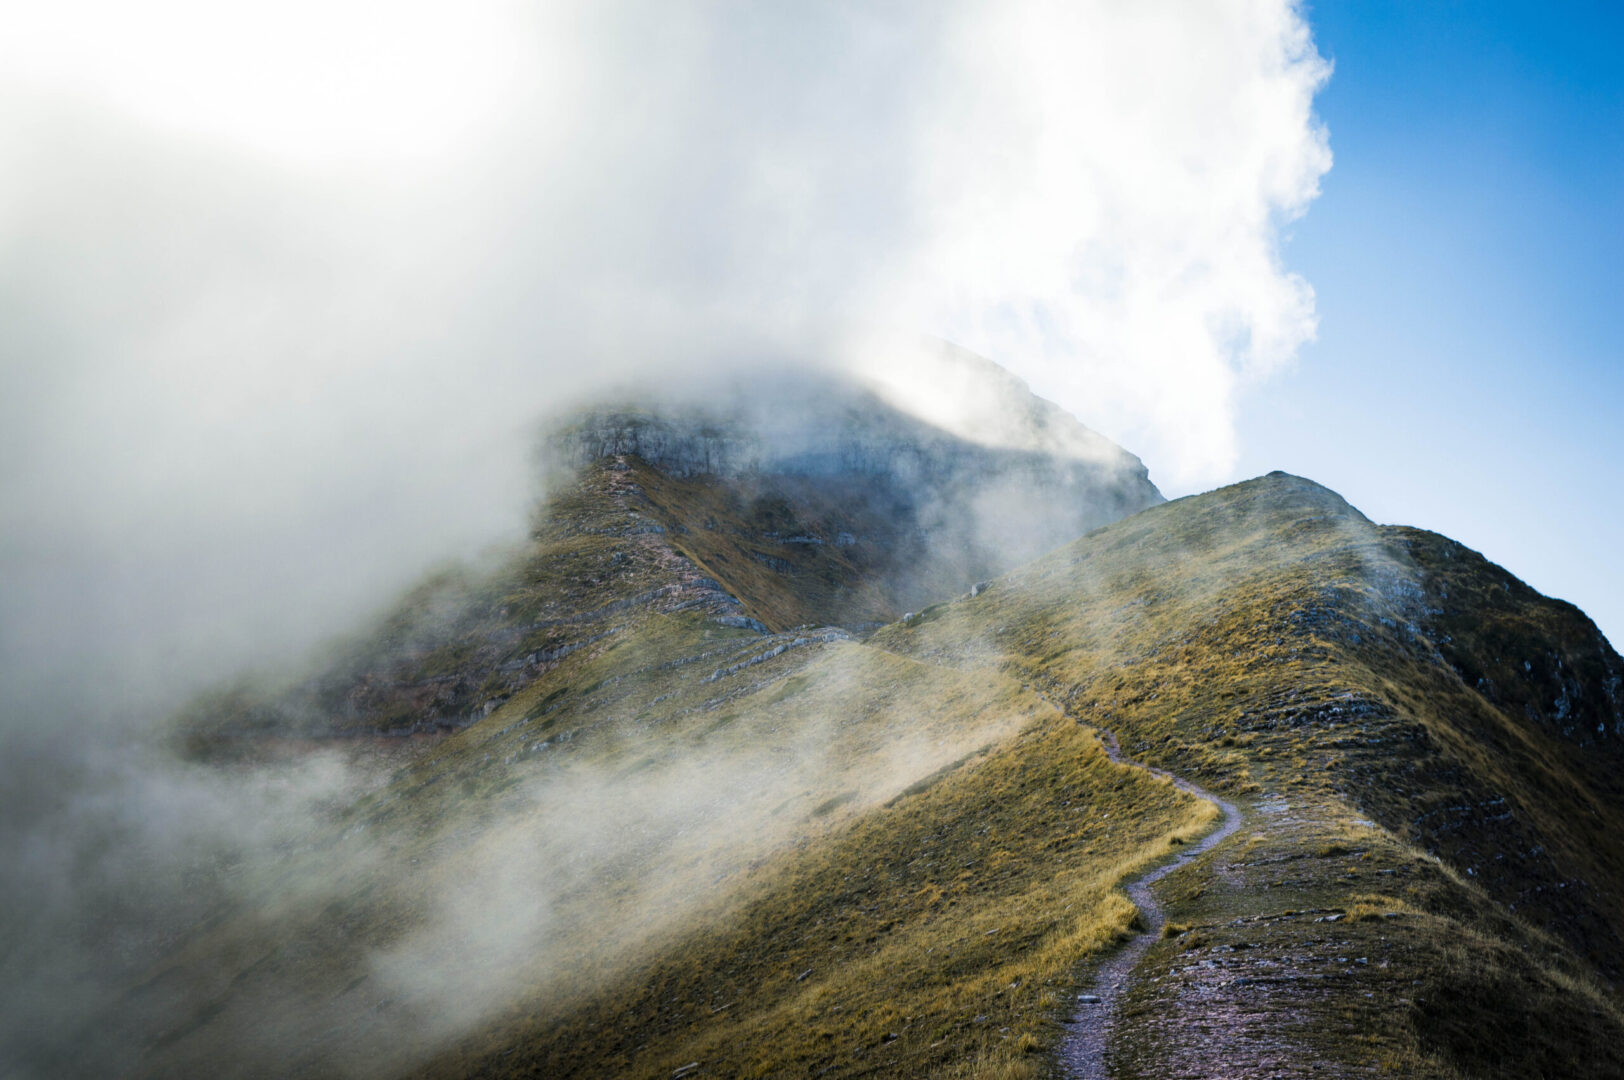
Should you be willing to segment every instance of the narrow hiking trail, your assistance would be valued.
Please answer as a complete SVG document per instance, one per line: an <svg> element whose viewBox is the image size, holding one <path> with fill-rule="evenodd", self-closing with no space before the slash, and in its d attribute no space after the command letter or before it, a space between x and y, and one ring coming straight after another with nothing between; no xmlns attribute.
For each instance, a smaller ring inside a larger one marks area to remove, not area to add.
<svg viewBox="0 0 1624 1080"><path fill-rule="evenodd" d="M1059 1046L1058 1057L1064 1075L1075 1080L1108 1080L1106 1052L1116 1024L1120 1001L1137 965L1152 942L1156 940L1166 922L1164 909L1153 894L1152 886L1168 874L1218 846L1240 828L1243 818L1236 806L1188 780L1123 756L1114 732L1095 728L1112 762L1146 770L1173 783L1180 790L1218 805L1223 817L1219 825L1197 843L1181 851L1179 855L1126 883L1124 889L1140 913L1146 928L1100 964L1092 990L1078 997L1068 1033Z"/></svg>

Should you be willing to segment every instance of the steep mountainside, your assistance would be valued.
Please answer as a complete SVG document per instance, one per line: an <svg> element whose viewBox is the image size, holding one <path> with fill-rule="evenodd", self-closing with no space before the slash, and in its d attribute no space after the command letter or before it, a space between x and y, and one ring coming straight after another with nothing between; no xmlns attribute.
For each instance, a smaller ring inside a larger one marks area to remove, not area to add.
<svg viewBox="0 0 1624 1080"><path fill-rule="evenodd" d="M667 474L630 453L594 461L552 505L524 573L423 590L375 651L490 674L474 693L479 719L431 748L290 859L265 901L222 913L130 993L120 1014L151 1075L700 1076L1231 1076L1606 1077L1623 1075L1624 723L1620 659L1585 617L1438 535L1372 524L1329 490L1280 474L1146 510L862 637L895 597L886 544L766 545L766 533L827 536L849 504L790 499L794 525L741 496L740 476ZM1198 858L1177 859L1219 816L1211 804L1132 763L1113 763L1095 732L1111 733L1130 757L1200 784L1234 802L1239 828ZM1099 962L1143 920L1166 927L1124 973ZM1172 853L1178 865L1139 896L1159 909L1141 916L1118 890ZM370 724L405 685L361 681L354 717ZM743 554L773 550L788 570Z"/></svg>
<svg viewBox="0 0 1624 1080"><path fill-rule="evenodd" d="M727 625L777 633L808 624L869 630L1161 499L1139 460L1089 430L986 360L954 351L958 393L994 399L1015 421L994 432L983 421L972 430L1001 444L977 442L909 416L850 379L828 374L764 371L696 381L679 391L662 387L660 405L588 407L549 424L543 444L552 487L527 543L490 570L449 569L425 581L365 634L332 651L317 675L281 685L246 680L198 702L184 723L194 751L241 752L269 736L397 735L453 731L484 717L570 653L611 635L632 608L700 612Z"/></svg>

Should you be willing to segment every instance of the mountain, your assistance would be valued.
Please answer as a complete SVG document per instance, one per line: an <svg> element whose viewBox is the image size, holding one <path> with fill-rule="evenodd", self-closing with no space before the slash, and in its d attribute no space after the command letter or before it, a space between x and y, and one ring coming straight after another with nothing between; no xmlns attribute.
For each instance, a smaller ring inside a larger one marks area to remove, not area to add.
<svg viewBox="0 0 1624 1080"><path fill-rule="evenodd" d="M266 737L420 733L421 749L166 952L120 999L117 1022L147 1075L515 1077L890 1076L1226 1076L1607 1077L1624 1075L1624 663L1588 619L1441 535L1372 523L1331 491L1284 473L1165 503L1127 453L1066 450L1098 439L1036 404L999 440L923 423L850 382L772 378L771 388L705 389L669 408L623 401L554 426L547 445L566 464L525 548L492 573L448 572L426 582L318 674L279 688L245 684L201 702L183 719L191 748L220 767ZM977 523L984 518L1028 540L1012 555Z"/></svg>
<svg viewBox="0 0 1624 1080"><path fill-rule="evenodd" d="M623 389L609 406L590 403L548 421L539 445L549 490L526 544L501 558L494 569L448 568L422 581L370 630L332 651L319 672L284 686L248 681L201 700L185 723L194 750L232 751L244 737L431 734L459 729L497 708L567 654L612 635L630 608L701 612L727 625L777 633L807 624L870 630L1111 521L1163 501L1140 461L1045 401L991 362L944 346L929 354L957 395L1005 418L1001 427L970 411L962 434L915 418L852 377L830 372L765 368L686 378L679 384Z"/></svg>

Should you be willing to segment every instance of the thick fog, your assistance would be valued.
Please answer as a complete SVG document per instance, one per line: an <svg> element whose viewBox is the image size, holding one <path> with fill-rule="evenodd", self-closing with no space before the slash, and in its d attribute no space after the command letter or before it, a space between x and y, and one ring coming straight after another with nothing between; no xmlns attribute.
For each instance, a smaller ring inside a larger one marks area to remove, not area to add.
<svg viewBox="0 0 1624 1080"><path fill-rule="evenodd" d="M722 365L840 363L879 371L905 401L910 368L875 343L894 333L942 336L993 358L1145 460L1156 480L1177 490L1223 476L1235 457L1231 402L1238 385L1279 368L1314 331L1312 290L1279 262L1280 230L1312 200L1330 157L1311 102L1328 75L1295 3L610 4L113 3L6 4L0 46L0 800L8 983L46 987L0 1036L55 1035L128 925L133 956L224 888L210 868L284 846L306 819L365 780L341 764L231 783L169 759L143 739L148 727L202 687L243 668L291 663L375 610L428 566L515 540L535 497L529 452L535 417L607 384ZM87 930L78 902L117 894L123 907Z"/></svg>
<svg viewBox="0 0 1624 1080"><path fill-rule="evenodd" d="M85 644L88 634L163 638L179 616L184 650L268 650L334 626L417 563L497 538L523 516L523 428L550 400L606 370L775 355L805 360L837 354L854 325L938 334L998 360L1145 460L1172 490L1223 476L1234 455L1229 399L1238 380L1282 363L1313 330L1311 291L1278 264L1278 228L1312 198L1329 158L1310 101L1327 73L1293 4L1133 5L476 5L474 12L350 1L333 4L16 4L0 52L0 356L5 366L3 483L8 607L8 653Z"/></svg>

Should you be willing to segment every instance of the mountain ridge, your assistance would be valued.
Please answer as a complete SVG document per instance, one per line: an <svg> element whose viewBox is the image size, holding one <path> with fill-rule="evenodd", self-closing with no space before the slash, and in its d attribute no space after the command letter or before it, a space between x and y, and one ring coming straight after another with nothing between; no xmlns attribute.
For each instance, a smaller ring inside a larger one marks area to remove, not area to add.
<svg viewBox="0 0 1624 1080"><path fill-rule="evenodd" d="M1624 1072L1624 853L1624 731L1618 654L1588 619L1441 535L1372 522L1332 490L1283 472L1144 508L1012 566L989 567L956 537L947 556L925 544L891 482L867 474L658 467L610 442L555 487L525 554L504 575L427 585L304 700L350 702L361 732L398 718L419 731L437 693L462 712L379 786L342 808L277 914L227 909L130 993L128 1009L161 1035L144 1048L146 1071L268 1075L267 1037L295 1073L394 1076L1036 1076L1399 1075L1434 1078L1607 1077ZM287 723L250 724L261 699L200 706L245 745ZM1122 889L1142 880L1164 924L1154 937ZM1201 788L1235 805L1240 827L1206 844L1218 814ZM193 716L192 747L209 754L231 741ZM1120 990L1092 993L1117 956L1128 956ZM1087 1070L1069 1072L1062 1044L1089 1046ZM267 1007L295 1044L263 1034Z"/></svg>

